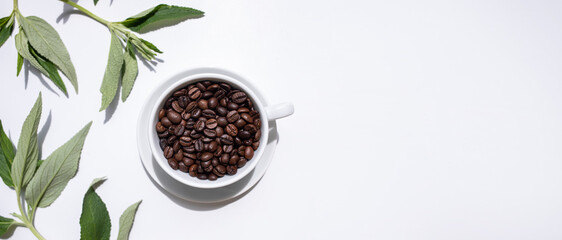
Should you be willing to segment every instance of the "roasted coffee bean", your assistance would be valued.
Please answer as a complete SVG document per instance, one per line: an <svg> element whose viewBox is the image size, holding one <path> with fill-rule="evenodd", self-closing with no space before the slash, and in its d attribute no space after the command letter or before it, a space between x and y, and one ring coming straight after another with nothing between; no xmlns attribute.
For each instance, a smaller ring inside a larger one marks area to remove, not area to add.
<svg viewBox="0 0 562 240"><path fill-rule="evenodd" d="M196 122L192 119L189 119L186 124L186 129L190 129L189 130L193 129Z"/></svg>
<svg viewBox="0 0 562 240"><path fill-rule="evenodd" d="M197 167L199 167L195 164L194 164L190 166L189 169L189 174L191 177L195 177L197 175L196 171L197 173Z"/></svg>
<svg viewBox="0 0 562 240"><path fill-rule="evenodd" d="M171 107L171 104L174 100L174 98L170 98L165 102L164 107L166 109L167 109Z"/></svg>
<svg viewBox="0 0 562 240"><path fill-rule="evenodd" d="M215 158L216 157L220 157L223 153L222 147L219 145L217 149L214 153Z"/></svg>
<svg viewBox="0 0 562 240"><path fill-rule="evenodd" d="M240 119L240 116L237 111L233 110L234 111L231 111L227 114L226 119L227 119L229 123L233 123Z"/></svg>
<svg viewBox="0 0 562 240"><path fill-rule="evenodd" d="M158 137L161 138L165 138L169 137L169 133L167 130L161 133L158 133Z"/></svg>
<svg viewBox="0 0 562 240"><path fill-rule="evenodd" d="M244 156L245 152L246 146L239 146L237 150L238 155L240 156Z"/></svg>
<svg viewBox="0 0 562 240"><path fill-rule="evenodd" d="M233 140L232 136L231 136L227 134L223 134L220 139L220 142L224 145L229 145L233 144Z"/></svg>
<svg viewBox="0 0 562 240"><path fill-rule="evenodd" d="M200 99L198 102L198 107L203 110L208 109L208 101L204 99Z"/></svg>
<svg viewBox="0 0 562 240"><path fill-rule="evenodd" d="M213 84L213 82L209 80L206 80L201 83L204 85L207 89L208 87L209 86Z"/></svg>
<svg viewBox="0 0 562 240"><path fill-rule="evenodd" d="M158 133L162 133L162 132L166 131L166 127L163 126L161 122L158 122L156 125L156 130Z"/></svg>
<svg viewBox="0 0 562 240"><path fill-rule="evenodd" d="M213 158L213 154L208 152L205 152L201 154L200 159L202 161L208 161Z"/></svg>
<svg viewBox="0 0 562 240"><path fill-rule="evenodd" d="M203 82L197 82L195 86L201 90L199 91L203 91L202 92L206 90L206 87L201 83Z"/></svg>
<svg viewBox="0 0 562 240"><path fill-rule="evenodd" d="M158 117L159 117L159 121L160 120L164 117L166 116L166 111L164 109L160 109Z"/></svg>
<svg viewBox="0 0 562 240"><path fill-rule="evenodd" d="M172 147L168 146L164 149L164 154L165 158L169 159L173 157L174 152Z"/></svg>
<svg viewBox="0 0 562 240"><path fill-rule="evenodd" d="M252 147L246 147L245 150L244 157L247 159L252 159L254 155L254 151Z"/></svg>
<svg viewBox="0 0 562 240"><path fill-rule="evenodd" d="M201 89L197 88L191 88L193 89L189 90L188 94L189 98L193 100L198 99L201 95Z"/></svg>
<svg viewBox="0 0 562 240"><path fill-rule="evenodd" d="M216 127L216 130L215 128L217 135L218 136L222 136L224 133L224 129L221 127Z"/></svg>
<svg viewBox="0 0 562 240"><path fill-rule="evenodd" d="M217 125L221 127L226 127L224 126L228 125L228 120L224 117L220 117L218 118L217 119Z"/></svg>
<svg viewBox="0 0 562 240"><path fill-rule="evenodd" d="M226 83L219 83L220 87L226 91L230 91L232 87L230 85Z"/></svg>
<svg viewBox="0 0 562 240"><path fill-rule="evenodd" d="M243 119L247 122L249 123L253 123L254 119L247 113L241 113L240 115L242 119Z"/></svg>
<svg viewBox="0 0 562 240"><path fill-rule="evenodd" d="M179 168L179 170L186 173L188 172L188 168L183 162L179 162L178 164Z"/></svg>
<svg viewBox="0 0 562 240"><path fill-rule="evenodd" d="M206 127L210 129L214 129L216 128L218 124L217 125L217 120L213 118L207 120L205 126L206 124Z"/></svg>
<svg viewBox="0 0 562 240"><path fill-rule="evenodd" d="M208 119L212 119L216 118L216 114L213 110L209 109L206 109L202 111L202 116Z"/></svg>
<svg viewBox="0 0 562 240"><path fill-rule="evenodd" d="M171 168L175 170L179 169L178 168L178 163L173 159L168 159L168 162Z"/></svg>
<svg viewBox="0 0 562 240"><path fill-rule="evenodd" d="M183 112L185 110L179 105L178 101L173 101L171 105L173 110L179 113Z"/></svg>
<svg viewBox="0 0 562 240"><path fill-rule="evenodd" d="M229 153L233 151L233 146L231 145L224 145L222 146L223 152L228 153Z"/></svg>
<svg viewBox="0 0 562 240"><path fill-rule="evenodd" d="M248 124L244 126L244 130L245 130L251 133L252 134L256 133L258 129L257 128L255 125L251 124Z"/></svg>
<svg viewBox="0 0 562 240"><path fill-rule="evenodd" d="M177 141L177 136L173 135L172 135L167 138L169 139L167 139L169 144L171 144L175 143L176 139Z"/></svg>
<svg viewBox="0 0 562 240"><path fill-rule="evenodd" d="M212 160L211 158L211 164L214 168L215 167L219 165L219 160L217 158L213 158Z"/></svg>
<svg viewBox="0 0 562 240"><path fill-rule="evenodd" d="M246 121L242 120L244 119L241 119L237 120L234 124L237 128L241 129L246 125Z"/></svg>
<svg viewBox="0 0 562 240"><path fill-rule="evenodd" d="M238 104L237 104L233 102L229 102L227 105L227 109L230 110L237 110L239 108Z"/></svg>
<svg viewBox="0 0 562 240"><path fill-rule="evenodd" d="M187 120L185 121L189 120L190 116L191 118L191 114L185 111L183 112L182 112L181 116L183 120Z"/></svg>
<svg viewBox="0 0 562 240"><path fill-rule="evenodd" d="M173 145L172 146L172 150L173 148L174 152L177 152L181 147L181 146L178 141L174 141Z"/></svg>
<svg viewBox="0 0 562 240"><path fill-rule="evenodd" d="M202 110L198 108L195 108L191 113L193 118L197 119L201 116L202 112Z"/></svg>
<svg viewBox="0 0 562 240"><path fill-rule="evenodd" d="M228 164L228 163L230 160L230 155L226 153L223 153L220 158L220 160L219 158L220 163L224 164Z"/></svg>
<svg viewBox="0 0 562 240"><path fill-rule="evenodd" d="M208 101L208 107L211 109L215 109L218 105L218 99L215 97L211 97Z"/></svg>
<svg viewBox="0 0 562 240"><path fill-rule="evenodd" d="M182 160L182 161L184 164L185 165L188 167L189 167L195 163L195 160L185 157Z"/></svg>
<svg viewBox="0 0 562 240"><path fill-rule="evenodd" d="M237 172L237 167L235 166L227 166L226 168L228 176L229 175L235 175Z"/></svg>
<svg viewBox="0 0 562 240"><path fill-rule="evenodd" d="M227 115L228 114L228 110L225 107L219 106L216 108L216 112L219 116L223 116L223 117Z"/></svg>
<svg viewBox="0 0 562 240"><path fill-rule="evenodd" d="M206 174L202 173L198 173L200 174L197 174L197 178L201 180L206 180L208 178Z"/></svg>
<svg viewBox="0 0 562 240"><path fill-rule="evenodd" d="M226 93L225 91L221 89L221 90L216 91L214 95L214 97L215 97L220 100L220 99L224 99L225 95L226 97Z"/></svg>
<svg viewBox="0 0 562 240"><path fill-rule="evenodd" d="M212 181L216 181L218 178L215 174L211 173L209 173L208 178L208 180Z"/></svg>
<svg viewBox="0 0 562 240"><path fill-rule="evenodd" d="M226 97L223 98L219 100L219 105L223 107L227 107L228 103L228 99L227 101Z"/></svg>
<svg viewBox="0 0 562 240"><path fill-rule="evenodd" d="M204 173L204 171L200 164L200 161L196 161L197 169L197 173Z"/></svg>
<svg viewBox="0 0 562 240"><path fill-rule="evenodd" d="M249 109L245 107L242 107L237 110L240 114L244 113L248 113L251 111Z"/></svg>
<svg viewBox="0 0 562 240"><path fill-rule="evenodd" d="M159 144L162 150L164 150L168 143L167 140L168 139L162 138L159 140Z"/></svg>
<svg viewBox="0 0 562 240"><path fill-rule="evenodd" d="M192 112L195 108L199 107L198 106L197 102L193 101L194 102L191 102L186 106L185 111L188 112Z"/></svg>
<svg viewBox="0 0 562 240"><path fill-rule="evenodd" d="M167 128L171 126L172 124L172 123L167 117L163 117L160 122L161 122L162 125Z"/></svg>
<svg viewBox="0 0 562 240"><path fill-rule="evenodd" d="M238 104L240 104L247 100L247 95L243 92L239 91L241 92L237 92L232 95L232 101Z"/></svg>
<svg viewBox="0 0 562 240"><path fill-rule="evenodd" d="M186 146L190 146L194 143L193 142L192 138L186 136L182 136L181 138L180 136L179 142L181 146L186 147Z"/></svg>
<svg viewBox="0 0 562 240"><path fill-rule="evenodd" d="M216 171L223 175L226 173L226 167L222 165L218 165L215 169L218 170Z"/></svg>
<svg viewBox="0 0 562 240"><path fill-rule="evenodd" d="M215 174L218 178L219 176L219 178L224 176L224 174L220 174L222 173L218 172L217 167L221 166L223 165L218 165L220 166L215 166L213 170L213 174Z"/></svg>
<svg viewBox="0 0 562 240"><path fill-rule="evenodd" d="M179 90L175 92L174 92L173 96L176 97L178 97L186 95L187 91L186 89L181 89Z"/></svg>
<svg viewBox="0 0 562 240"><path fill-rule="evenodd" d="M238 161L237 166L239 168L241 168L245 166L247 162L247 159L243 157Z"/></svg>
<svg viewBox="0 0 562 240"><path fill-rule="evenodd" d="M214 94L214 93L210 91L206 91L202 93L202 98L207 99L215 95Z"/></svg>
<svg viewBox="0 0 562 240"><path fill-rule="evenodd" d="M203 140L202 141L206 143L209 143L215 139L213 138L205 137L201 139Z"/></svg>
<svg viewBox="0 0 562 240"><path fill-rule="evenodd" d="M220 86L218 84L214 83L211 84L211 85L207 87L208 92L209 91L213 91L213 92L218 90L219 88L220 90Z"/></svg>
<svg viewBox="0 0 562 240"><path fill-rule="evenodd" d="M257 150L260 144L260 143L261 142L257 141L252 143L252 148L255 150L253 151Z"/></svg>
<svg viewBox="0 0 562 240"><path fill-rule="evenodd" d="M210 166L211 166L211 161L202 161L204 162L200 162L202 163L200 164L202 168L206 168Z"/></svg>
<svg viewBox="0 0 562 240"><path fill-rule="evenodd" d="M185 156L191 159L196 160L198 158L198 154L194 153L184 153L184 157Z"/></svg>
<svg viewBox="0 0 562 240"><path fill-rule="evenodd" d="M198 132L194 130L193 130L189 136L194 139L197 139L203 137L201 136L203 135Z"/></svg>
<svg viewBox="0 0 562 240"><path fill-rule="evenodd" d="M256 120L256 117L254 117L254 124L257 128L261 128L261 121L258 117Z"/></svg>
<svg viewBox="0 0 562 240"><path fill-rule="evenodd" d="M202 152L204 149L203 143L202 139L198 139L194 142L195 150L198 152Z"/></svg>
<svg viewBox="0 0 562 240"><path fill-rule="evenodd" d="M253 142L252 139L247 139L243 141L243 144L246 146L251 146Z"/></svg>
<svg viewBox="0 0 562 240"><path fill-rule="evenodd" d="M175 135L179 137L180 136L182 136L185 130L185 127L181 125L177 126L179 127L176 127L175 131Z"/></svg>
<svg viewBox="0 0 562 240"><path fill-rule="evenodd" d="M204 172L209 173L211 173L213 169L213 166L211 165L207 166L209 167L203 168L204 170Z"/></svg>
<svg viewBox="0 0 562 240"><path fill-rule="evenodd" d="M180 114L178 112L172 111L168 111L167 115L167 119L168 119L174 124L178 124L180 123L182 119ZM164 126L164 123L163 124Z"/></svg>
<svg viewBox="0 0 562 240"><path fill-rule="evenodd" d="M228 124L225 128L226 133L231 136L233 137L237 135L238 133L238 131L237 127L233 124Z"/></svg>
<svg viewBox="0 0 562 240"><path fill-rule="evenodd" d="M261 130L259 130L255 133L254 137L254 141L259 141L259 140L261 137Z"/></svg>
<svg viewBox="0 0 562 240"><path fill-rule="evenodd" d="M184 126L184 128L187 124L187 123L183 118L182 116L182 122L181 120L180 125Z"/></svg>
<svg viewBox="0 0 562 240"><path fill-rule="evenodd" d="M234 156L233 154L230 158L229 163L231 165L236 165L238 162L240 158L239 155L235 154Z"/></svg>
<svg viewBox="0 0 562 240"><path fill-rule="evenodd" d="M196 152L194 145L192 145L190 146L184 147L182 148L185 152L192 153Z"/></svg>
<svg viewBox="0 0 562 240"><path fill-rule="evenodd" d="M204 129L203 131L204 135L210 138L215 138L217 135L215 130L209 129Z"/></svg>
<svg viewBox="0 0 562 240"><path fill-rule="evenodd" d="M205 129L205 123L206 125L205 121L201 120L198 120L194 126L194 128L195 130L200 132L204 130L202 129Z"/></svg>
<svg viewBox="0 0 562 240"><path fill-rule="evenodd" d="M243 145L243 144L242 140L238 137L234 137L234 144L239 145L237 146Z"/></svg>
<svg viewBox="0 0 562 240"><path fill-rule="evenodd" d="M187 106L189 102L188 98L184 95L183 95L179 97L178 98L178 103L181 108L186 108L186 106Z"/></svg>
<svg viewBox="0 0 562 240"><path fill-rule="evenodd" d="M238 138L239 137L243 140L249 139L252 136L251 133L245 130L242 131L241 130L238 134Z"/></svg>
<svg viewBox="0 0 562 240"><path fill-rule="evenodd" d="M218 142L214 141L213 141L209 143L208 151L213 152L215 152L219 147L219 146Z"/></svg>

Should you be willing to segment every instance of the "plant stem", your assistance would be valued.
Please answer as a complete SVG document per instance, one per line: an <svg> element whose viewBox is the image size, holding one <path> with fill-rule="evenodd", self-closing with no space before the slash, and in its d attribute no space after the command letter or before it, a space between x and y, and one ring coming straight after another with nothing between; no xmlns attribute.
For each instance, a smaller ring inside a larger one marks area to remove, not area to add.
<svg viewBox="0 0 562 240"><path fill-rule="evenodd" d="M16 192L18 207L20 211L21 217L20 219L23 221L24 226L25 226L40 240L45 240L45 239L37 230L34 226L32 221L30 221L24 210L21 198L21 194L20 189L16 188ZM22 223L17 224L21 226Z"/></svg>
<svg viewBox="0 0 562 240"><path fill-rule="evenodd" d="M99 22L105 25L110 28L111 28L111 22L105 20L86 9L74 2L70 0L59 0L67 4L72 6L77 9L81 11L90 17ZM13 0L16 1L18 0Z"/></svg>
<svg viewBox="0 0 562 240"><path fill-rule="evenodd" d="M13 0L13 10L14 12L18 12L19 11L18 6L18 0Z"/></svg>

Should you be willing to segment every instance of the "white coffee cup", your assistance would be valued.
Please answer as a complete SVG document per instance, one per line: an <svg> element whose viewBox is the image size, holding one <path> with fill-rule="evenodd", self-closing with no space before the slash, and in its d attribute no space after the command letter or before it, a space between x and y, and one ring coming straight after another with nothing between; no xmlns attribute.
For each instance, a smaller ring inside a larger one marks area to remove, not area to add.
<svg viewBox="0 0 562 240"><path fill-rule="evenodd" d="M254 92L248 81L240 76L225 70L212 68L214 69L204 69L194 72L200 72L202 73L193 74L179 80L168 88L159 98L150 113L149 125L148 127L150 147L154 158L161 168L170 176L176 180L184 184L192 187L208 189L223 187L236 182L243 178L252 171L260 160L267 142L269 131L269 121L273 121L293 114L294 110L293 104L289 103L285 103L273 105L266 105L261 99L259 93ZM260 114L261 124L261 132L260 145L254 153L254 157L243 167L238 169L236 174L232 175L227 175L214 181L206 180L201 180L179 170L175 170L170 167L167 160L164 156L159 144L159 138L155 129L156 124L158 121L158 114L167 99L176 91L188 85L203 80L210 80L218 82L224 82L245 92L251 99L256 109Z"/></svg>

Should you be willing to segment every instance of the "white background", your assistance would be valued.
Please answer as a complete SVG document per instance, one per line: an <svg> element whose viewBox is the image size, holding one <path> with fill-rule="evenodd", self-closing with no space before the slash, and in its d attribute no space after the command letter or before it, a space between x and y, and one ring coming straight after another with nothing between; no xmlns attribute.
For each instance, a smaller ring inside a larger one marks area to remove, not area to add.
<svg viewBox="0 0 562 240"><path fill-rule="evenodd" d="M562 2L558 1L217 1L159 1L165 3L194 7L206 11L205 17L142 35L165 52L159 57L164 61L151 70L141 64L136 86L127 102L119 103L113 114L98 111L101 101L99 90L108 55L110 35L104 26L80 14L63 14L63 4L55 0L39 1L20 0L20 9L24 15L38 15L55 27L68 48L79 78L80 93L64 97L49 80L41 80L30 71L16 77L16 52L12 36L0 50L0 118L13 140L17 141L21 125L39 92L43 92L42 154L45 158L89 121L95 121L83 150L79 172L52 206L38 211L36 225L46 239L79 239L80 229L78 222L84 193L93 178L105 176L109 179L97 191L107 205L112 221L112 240L117 236L119 215L133 202L142 199L130 239L556 239L562 238ZM227 204L203 205L186 202L166 196L150 181L139 160L136 144L136 120L142 104L153 87L168 76L183 70L203 66L223 67L247 77L259 88L271 103L290 101L295 104L295 115L277 122L280 140L274 160L261 182L243 198ZM155 1L141 0L101 0L96 8L90 0L78 2L107 20L119 21L155 5ZM2 185L0 189L0 215L5 216L17 210L14 191ZM28 229L17 228L10 239L33 239ZM11 10L11 1L0 1L0 16L7 16Z"/></svg>

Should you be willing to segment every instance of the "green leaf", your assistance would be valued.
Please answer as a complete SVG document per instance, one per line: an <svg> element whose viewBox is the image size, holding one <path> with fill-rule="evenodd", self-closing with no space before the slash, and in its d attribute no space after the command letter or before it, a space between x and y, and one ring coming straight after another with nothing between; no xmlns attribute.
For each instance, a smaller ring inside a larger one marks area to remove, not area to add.
<svg viewBox="0 0 562 240"><path fill-rule="evenodd" d="M102 105L100 111L105 110L110 104L113 100L117 92L118 88L119 81L121 76L121 70L123 65L123 61L124 56L123 52L123 48L119 39L112 31L111 36L111 42L108 61L105 72L102 84L100 91L102 94Z"/></svg>
<svg viewBox="0 0 562 240"><path fill-rule="evenodd" d="M152 27L157 26L172 25L190 18L195 18L203 16L204 12L196 9L185 7L176 6L172 6L164 4L161 4L155 7L144 11L121 22L123 25L136 32L142 32L148 30Z"/></svg>
<svg viewBox="0 0 562 240"><path fill-rule="evenodd" d="M2 46L11 35L13 31L13 21L14 23L12 16L8 16L10 17L5 17L0 19L0 47Z"/></svg>
<svg viewBox="0 0 562 240"><path fill-rule="evenodd" d="M127 208L121 216L119 222L119 231L118 235L117 240L128 240L129 238L129 234L131 230L134 221L135 215L139 205L142 201L142 200L138 202L133 204Z"/></svg>
<svg viewBox="0 0 562 240"><path fill-rule="evenodd" d="M57 66L55 65L47 59L46 59L41 56L31 47L30 48L30 52L37 62L47 71L48 75L48 76L57 87L66 94L68 94L67 91L66 87L60 76L58 72Z"/></svg>
<svg viewBox="0 0 562 240"><path fill-rule="evenodd" d="M14 187L13 182L11 176L11 168L14 156L14 149L13 144L6 134L3 128L1 120L0 121L0 176L5 184L10 187Z"/></svg>
<svg viewBox="0 0 562 240"><path fill-rule="evenodd" d="M26 60L34 67L44 74L45 76L49 75L47 71L43 68L31 53L29 49L30 49L30 46L27 37L23 31L20 31L19 33L15 35L15 42L16 48L19 54Z"/></svg>
<svg viewBox="0 0 562 240"><path fill-rule="evenodd" d="M158 53L163 53L162 51L158 49L155 45L150 42L143 39L140 39L142 43L152 50Z"/></svg>
<svg viewBox="0 0 562 240"><path fill-rule="evenodd" d="M18 53L17 62L17 75L18 77L20 73L22 68L24 59L23 59L22 55Z"/></svg>
<svg viewBox="0 0 562 240"><path fill-rule="evenodd" d="M76 73L67 50L59 35L53 27L44 20L38 17L30 16L31 17L22 18L21 24L31 46L41 55L56 65L68 78L74 87L76 92L78 92L78 85Z"/></svg>
<svg viewBox="0 0 562 240"><path fill-rule="evenodd" d="M26 189L25 196L27 203L34 209L37 207L47 207L53 203L60 195L68 183L75 175L78 169L78 165L83 145L92 123L90 122L71 139L52 153L41 165L32 179Z"/></svg>
<svg viewBox="0 0 562 240"><path fill-rule="evenodd" d="M138 65L136 57L134 50L134 46L128 41L124 56L124 62L123 69L124 67L122 82L122 101L125 102L129 95L132 89L138 74Z"/></svg>
<svg viewBox="0 0 562 240"><path fill-rule="evenodd" d="M95 6L96 4L97 6L97 4L99 0L93 0Z"/></svg>
<svg viewBox="0 0 562 240"><path fill-rule="evenodd" d="M80 218L81 234L81 240L109 240L111 228L111 223L109 215L105 204L99 196L95 191L93 186L101 180L104 179L96 179L89 188L84 197L82 209L82 213Z"/></svg>
<svg viewBox="0 0 562 240"><path fill-rule="evenodd" d="M0 236L4 235L8 230L15 222L13 219L5 218L1 216L0 217Z"/></svg>
<svg viewBox="0 0 562 240"><path fill-rule="evenodd" d="M41 93L40 93L33 107L23 124L17 147L18 150L15 155L11 170L12 179L16 189L23 189L34 175L36 169L38 158L37 130L41 116L42 102Z"/></svg>

